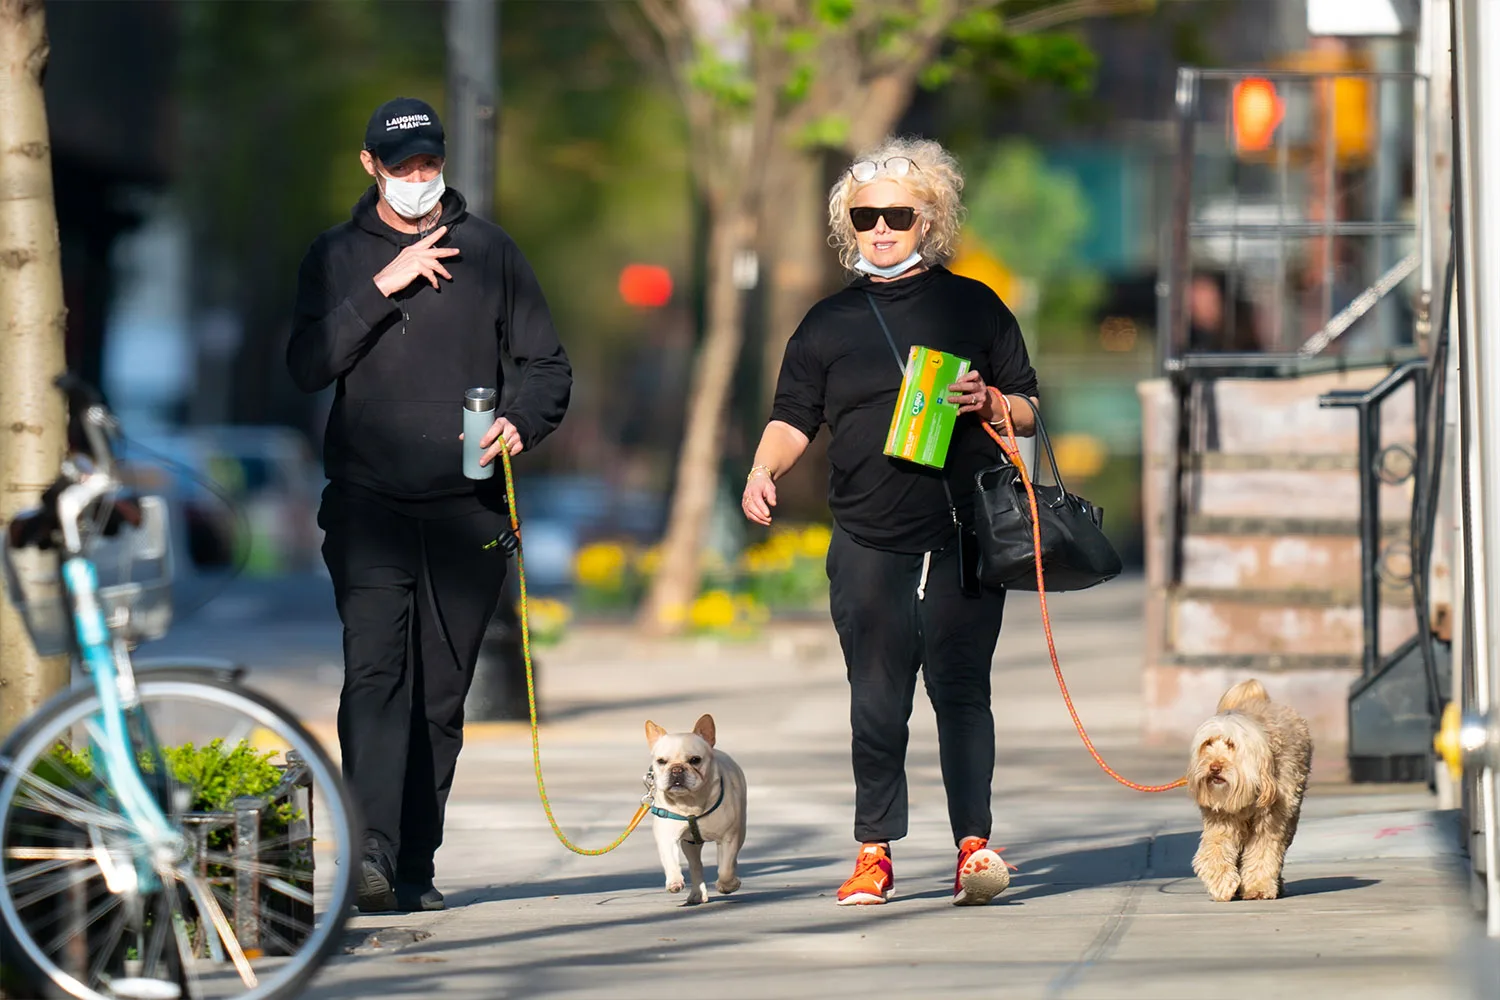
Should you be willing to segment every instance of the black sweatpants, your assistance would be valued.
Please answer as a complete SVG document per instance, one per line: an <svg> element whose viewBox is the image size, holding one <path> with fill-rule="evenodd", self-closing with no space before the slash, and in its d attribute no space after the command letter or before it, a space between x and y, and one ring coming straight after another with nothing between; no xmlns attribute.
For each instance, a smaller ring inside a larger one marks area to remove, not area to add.
<svg viewBox="0 0 1500 1000"><path fill-rule="evenodd" d="M367 841L373 840L402 882L421 882L433 877L433 858L442 840L444 812L462 742L464 707L486 625L496 608L507 565L502 548L483 549L509 524L503 513L486 509L453 517L429 519L407 516L331 485L325 491L318 521L326 533L323 548L344 630L345 671L338 714L338 729L345 779L363 814Z"/></svg>
<svg viewBox="0 0 1500 1000"><path fill-rule="evenodd" d="M956 546L924 556L885 552L861 545L835 524L827 560L832 617L843 649L851 691L852 758L856 789L854 836L859 842L890 841L905 837L909 825L905 760L917 673L920 668L937 718L941 769L955 844L968 835L988 838L991 831L990 799L995 756L995 738L990 685L991 663L1001 628L1005 591L987 589L977 598L961 593Z"/></svg>

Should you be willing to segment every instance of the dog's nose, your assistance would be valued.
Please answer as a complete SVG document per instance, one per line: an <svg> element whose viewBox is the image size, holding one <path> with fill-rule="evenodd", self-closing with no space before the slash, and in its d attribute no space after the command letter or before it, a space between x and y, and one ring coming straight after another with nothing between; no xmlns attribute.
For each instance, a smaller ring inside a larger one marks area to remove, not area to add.
<svg viewBox="0 0 1500 1000"><path fill-rule="evenodd" d="M686 768L683 765L677 764L679 765L672 765L670 769L670 774L673 776L679 776L683 774Z"/></svg>
<svg viewBox="0 0 1500 1000"><path fill-rule="evenodd" d="M1209 765L1209 772L1214 775L1217 775L1221 773L1223 769L1222 763L1214 762Z"/></svg>

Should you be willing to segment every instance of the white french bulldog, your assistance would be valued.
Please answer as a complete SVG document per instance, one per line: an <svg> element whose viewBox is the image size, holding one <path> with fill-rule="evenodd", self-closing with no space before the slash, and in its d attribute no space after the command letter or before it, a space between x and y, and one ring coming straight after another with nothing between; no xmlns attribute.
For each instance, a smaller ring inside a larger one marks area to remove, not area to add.
<svg viewBox="0 0 1500 1000"><path fill-rule="evenodd" d="M685 904L698 904L707 900L702 861L703 843L711 841L717 844L717 891L722 894L732 893L742 885L736 874L737 856L745 838L747 787L742 769L726 754L715 749L716 733L714 719L705 713L690 733L672 734L649 720L645 727L653 758L651 767L653 829L669 892L676 893L684 889L679 843L688 860L691 888Z"/></svg>

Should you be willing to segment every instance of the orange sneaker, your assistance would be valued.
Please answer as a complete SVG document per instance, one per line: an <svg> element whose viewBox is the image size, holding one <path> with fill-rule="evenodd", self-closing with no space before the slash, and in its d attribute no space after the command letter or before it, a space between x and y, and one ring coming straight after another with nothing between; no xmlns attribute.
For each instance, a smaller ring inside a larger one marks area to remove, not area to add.
<svg viewBox="0 0 1500 1000"><path fill-rule="evenodd" d="M963 839L960 844L955 879L953 905L960 906L985 905L1009 886L1011 866L1001 858L998 852L989 848L985 839L977 836Z"/></svg>
<svg viewBox="0 0 1500 1000"><path fill-rule="evenodd" d="M838 889L837 905L861 905L884 904L893 892L894 880L892 861L888 849L879 843L866 843L862 848L857 858L854 874Z"/></svg>

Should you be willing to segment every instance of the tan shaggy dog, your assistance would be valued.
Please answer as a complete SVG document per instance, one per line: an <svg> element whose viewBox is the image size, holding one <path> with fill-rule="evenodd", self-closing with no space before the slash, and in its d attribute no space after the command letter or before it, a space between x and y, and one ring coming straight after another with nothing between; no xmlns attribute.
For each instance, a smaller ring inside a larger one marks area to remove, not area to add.
<svg viewBox="0 0 1500 1000"><path fill-rule="evenodd" d="M1278 898L1283 887L1282 874L1284 858L1297 827L1310 768L1312 743L1306 721L1289 707L1271 701L1262 685L1252 678L1233 687L1219 700L1218 713L1204 722L1194 734L1187 786L1202 813L1203 833L1192 866L1214 901L1230 901L1238 894L1245 900Z"/></svg>

